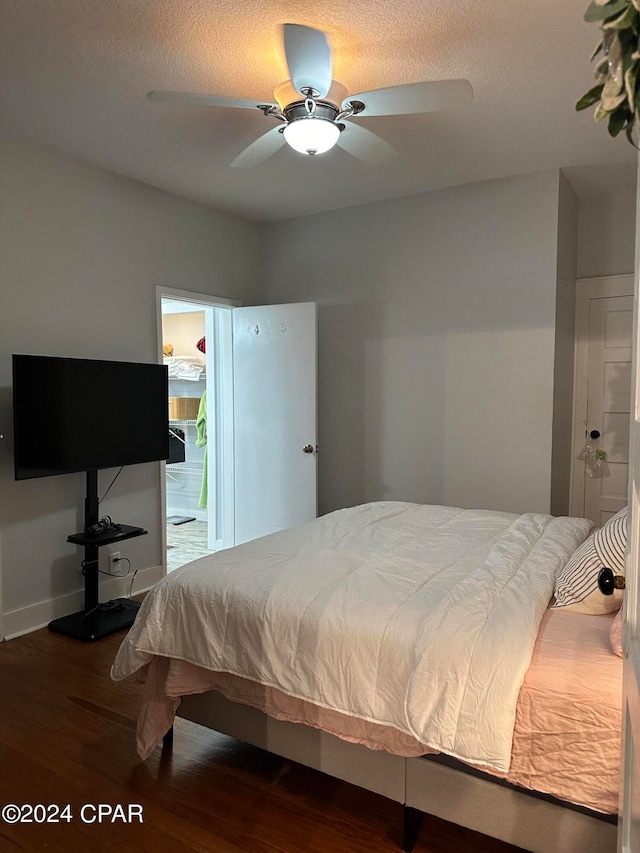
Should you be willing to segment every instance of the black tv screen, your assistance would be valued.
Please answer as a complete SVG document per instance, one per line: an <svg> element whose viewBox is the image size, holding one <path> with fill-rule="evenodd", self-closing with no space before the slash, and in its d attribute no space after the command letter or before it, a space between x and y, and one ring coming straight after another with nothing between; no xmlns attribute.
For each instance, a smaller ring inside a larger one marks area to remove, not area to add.
<svg viewBox="0 0 640 853"><path fill-rule="evenodd" d="M168 408L168 370L164 365L13 354L14 449L15 480L127 465L167 459L169 455Z"/></svg>

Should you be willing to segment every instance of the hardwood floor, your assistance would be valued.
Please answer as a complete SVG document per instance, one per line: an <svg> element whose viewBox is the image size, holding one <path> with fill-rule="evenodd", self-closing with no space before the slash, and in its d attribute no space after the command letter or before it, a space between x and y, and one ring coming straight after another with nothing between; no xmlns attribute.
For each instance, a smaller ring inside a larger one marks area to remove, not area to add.
<svg viewBox="0 0 640 853"><path fill-rule="evenodd" d="M402 810L400 805L182 720L176 721L174 751L163 754L159 748L144 764L136 755L134 739L140 685L110 681L109 668L124 633L88 645L44 630L0 645L0 804L71 806L60 823L10 823L0 820L0 850L56 853L134 851L209 851L229 853L400 853ZM516 853L517 849L436 819L424 817L415 853ZM141 805L143 822L123 822L130 804ZM124 814L106 815L99 822L97 805L124 806Z"/></svg>

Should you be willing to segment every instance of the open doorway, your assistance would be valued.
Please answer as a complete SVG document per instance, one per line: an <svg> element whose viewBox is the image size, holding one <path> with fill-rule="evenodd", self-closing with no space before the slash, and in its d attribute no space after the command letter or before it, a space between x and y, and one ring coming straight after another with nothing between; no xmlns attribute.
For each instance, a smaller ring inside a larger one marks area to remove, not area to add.
<svg viewBox="0 0 640 853"><path fill-rule="evenodd" d="M166 559L167 571L172 571L193 560L233 544L233 465L232 436L231 308L235 303L195 294L158 289L159 325L163 362L169 369L169 395L170 457L165 466L164 506Z"/></svg>
<svg viewBox="0 0 640 853"><path fill-rule="evenodd" d="M239 303L217 297L157 287L157 319L159 356L169 368L170 428L172 454L163 468L162 504L164 557L168 572L202 556L311 520L317 513L317 323L315 303L239 307Z"/></svg>

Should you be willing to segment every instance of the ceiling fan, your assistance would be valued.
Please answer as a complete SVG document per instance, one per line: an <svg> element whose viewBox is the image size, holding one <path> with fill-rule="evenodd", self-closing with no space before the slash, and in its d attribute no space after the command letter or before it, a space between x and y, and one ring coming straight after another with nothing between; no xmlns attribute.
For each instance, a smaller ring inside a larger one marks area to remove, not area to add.
<svg viewBox="0 0 640 853"><path fill-rule="evenodd" d="M154 101L190 103L207 106L259 110L268 118L276 120L279 124L269 130L248 146L230 163L231 167L250 167L259 165L277 152L285 143L302 154L313 156L329 151L336 144L358 159L374 164L384 162L395 154L393 147L379 136L358 124L350 121L351 117L389 116L437 111L470 104L473 96L471 85L465 80L452 80L421 82L390 87L348 96L345 87L333 80L331 50L326 35L319 30L296 24L285 24L283 28L286 60L291 78L278 86L273 93L277 104L209 95L164 91L150 91L147 97Z"/></svg>

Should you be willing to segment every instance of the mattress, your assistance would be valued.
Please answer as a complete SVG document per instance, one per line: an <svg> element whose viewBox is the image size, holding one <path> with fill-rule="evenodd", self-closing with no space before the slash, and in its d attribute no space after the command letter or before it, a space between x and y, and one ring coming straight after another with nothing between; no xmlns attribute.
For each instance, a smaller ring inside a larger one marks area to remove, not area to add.
<svg viewBox="0 0 640 853"><path fill-rule="evenodd" d="M308 524L267 536L192 563L158 583L145 599L132 630L123 643L111 671L115 680L128 677L157 658L181 659L218 673L229 673L334 712L398 731L450 757L509 772L518 694L528 668L541 621L552 594L557 574L589 531L587 520L530 513L524 515L397 502L379 502L333 512Z"/></svg>
<svg viewBox="0 0 640 853"><path fill-rule="evenodd" d="M613 615L590 616L548 609L542 620L531 662L518 697L509 773L499 773L484 767L479 768L525 788L535 790L607 814L618 812L622 679L622 660L613 654L608 638ZM276 718L321 729L348 741L412 758L433 751L412 737L394 728L365 721L289 696L279 690L226 673L214 672L181 660L156 657L145 672L144 704L138 727L138 749L146 757L170 727L181 696L217 691L230 700L254 707Z"/></svg>

